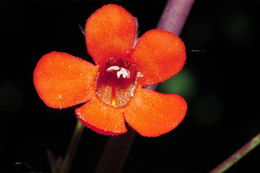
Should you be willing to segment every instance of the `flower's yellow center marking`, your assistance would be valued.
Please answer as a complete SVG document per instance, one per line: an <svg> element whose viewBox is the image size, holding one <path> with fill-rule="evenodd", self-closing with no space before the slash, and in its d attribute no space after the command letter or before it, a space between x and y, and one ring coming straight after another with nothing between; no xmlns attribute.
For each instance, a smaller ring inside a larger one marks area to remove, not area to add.
<svg viewBox="0 0 260 173"><path fill-rule="evenodd" d="M112 106L116 106L116 101L113 97L111 104Z"/></svg>

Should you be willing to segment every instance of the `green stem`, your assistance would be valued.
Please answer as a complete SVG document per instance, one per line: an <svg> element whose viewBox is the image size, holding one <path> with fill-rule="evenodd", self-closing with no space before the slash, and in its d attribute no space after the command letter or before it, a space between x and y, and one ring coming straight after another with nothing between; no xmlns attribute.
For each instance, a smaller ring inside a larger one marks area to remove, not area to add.
<svg viewBox="0 0 260 173"><path fill-rule="evenodd" d="M82 123L78 120L77 119L77 123L75 127L74 132L69 145L66 155L63 162L62 163L60 170L57 172L62 173L68 173L70 170L72 162L75 156L76 151L78 147L81 136L84 129L84 127Z"/></svg>
<svg viewBox="0 0 260 173"><path fill-rule="evenodd" d="M258 135L253 138L248 142L244 145L232 155L223 162L218 166L211 171L209 172L212 173L222 173L229 169L230 168L242 158L246 155L251 151L257 147L260 143L260 132Z"/></svg>

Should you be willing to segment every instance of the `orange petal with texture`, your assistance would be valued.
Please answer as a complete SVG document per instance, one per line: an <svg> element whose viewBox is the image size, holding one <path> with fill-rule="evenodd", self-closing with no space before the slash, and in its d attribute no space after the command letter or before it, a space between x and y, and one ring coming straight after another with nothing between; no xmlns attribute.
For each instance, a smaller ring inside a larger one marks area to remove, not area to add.
<svg viewBox="0 0 260 173"><path fill-rule="evenodd" d="M43 56L39 61L34 71L33 81L36 89L40 97L44 102L47 106L54 108L64 108L79 104L85 102L91 98L94 94L94 84L97 72L97 68L92 64L79 58L73 56L66 53L58 52L52 52Z"/></svg>
<svg viewBox="0 0 260 173"><path fill-rule="evenodd" d="M93 99L84 105L76 109L76 114L80 121L86 126L98 133L106 135L116 135L124 133L127 131L124 120L123 113L123 109L109 106L101 102L98 98L94 97Z"/></svg>
<svg viewBox="0 0 260 173"><path fill-rule="evenodd" d="M112 57L119 58L123 58L127 56L130 52L133 46L135 40L136 34L136 30L137 26L135 18L127 11L123 7L112 4L108 4L110 5L105 5L101 8L94 12L88 19L85 27L86 43L88 51L94 60L96 64L101 64L107 60L105 59Z"/></svg>
<svg viewBox="0 0 260 173"><path fill-rule="evenodd" d="M178 126L184 118L187 109L187 105L185 101L181 96L174 94L163 94L150 90L146 89L138 88L133 99L129 103L125 110L125 118L132 128L133 128L140 134L144 136L153 137L159 136L168 132L172 130Z"/></svg>
<svg viewBox="0 0 260 173"><path fill-rule="evenodd" d="M132 54L132 58L135 62L143 75L143 78L140 79L140 84L145 85L152 85L163 81L178 73L182 68L185 62L186 58L186 52L185 47L183 43L180 38L169 32L155 29L147 32L140 38Z"/></svg>

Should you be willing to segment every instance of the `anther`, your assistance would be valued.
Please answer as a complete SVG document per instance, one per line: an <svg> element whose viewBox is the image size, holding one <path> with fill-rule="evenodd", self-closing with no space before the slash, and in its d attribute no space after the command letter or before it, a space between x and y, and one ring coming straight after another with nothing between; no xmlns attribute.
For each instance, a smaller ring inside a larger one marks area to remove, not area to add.
<svg viewBox="0 0 260 173"><path fill-rule="evenodd" d="M130 78L130 71L122 67L121 67L119 71L117 73L117 78L120 78L121 74L123 78Z"/></svg>
<svg viewBox="0 0 260 173"><path fill-rule="evenodd" d="M111 66L106 69L107 72L117 71L121 68L117 66Z"/></svg>

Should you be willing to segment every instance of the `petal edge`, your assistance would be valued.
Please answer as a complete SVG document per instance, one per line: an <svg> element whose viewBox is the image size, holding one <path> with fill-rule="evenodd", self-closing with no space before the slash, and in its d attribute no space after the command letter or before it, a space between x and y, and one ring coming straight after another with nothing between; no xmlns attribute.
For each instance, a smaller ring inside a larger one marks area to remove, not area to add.
<svg viewBox="0 0 260 173"><path fill-rule="evenodd" d="M133 128L140 134L143 136L156 137L166 133L174 129L181 123L185 116L187 108L187 105L185 101L181 96L174 94L162 94L151 90L139 88L136 92L135 98L131 100L128 106L125 110L125 118L129 125Z"/></svg>
<svg viewBox="0 0 260 173"><path fill-rule="evenodd" d="M145 85L151 85L156 84L165 80L171 77L176 74L181 70L184 65L186 58L186 53L185 46L179 37L169 32L156 29L148 31L141 36L137 44L132 53L131 57L136 64L143 75L143 78L140 78L140 84Z"/></svg>
<svg viewBox="0 0 260 173"><path fill-rule="evenodd" d="M88 52L94 60L96 64L101 64L107 59L111 57L120 58L125 58L129 54L132 49L136 36L137 23L135 18L126 10L122 7L114 4L109 4L103 6L99 9L94 12L87 20L85 28L86 39L86 43Z"/></svg>
<svg viewBox="0 0 260 173"><path fill-rule="evenodd" d="M101 134L108 135L117 135L122 134L127 132L127 129L125 125L125 121L123 115L123 110L119 108L115 108L107 105L101 102L98 98L94 97L94 98L84 105L78 108L77 108L75 112L79 120L86 126L96 132Z"/></svg>
<svg viewBox="0 0 260 173"><path fill-rule="evenodd" d="M44 55L39 61L36 66L33 75L33 79L34 85L39 96L43 101L46 105L52 108L65 108L79 104L84 102L90 99L94 94L93 90L95 78L97 72L97 68L93 65L82 59L78 58L66 53L53 51Z"/></svg>

